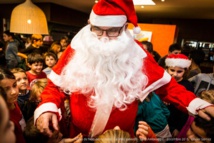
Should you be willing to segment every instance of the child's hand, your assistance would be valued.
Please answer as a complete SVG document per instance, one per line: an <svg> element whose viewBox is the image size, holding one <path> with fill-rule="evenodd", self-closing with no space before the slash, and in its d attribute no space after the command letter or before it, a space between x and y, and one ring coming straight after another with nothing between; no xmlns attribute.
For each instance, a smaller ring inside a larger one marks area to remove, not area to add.
<svg viewBox="0 0 214 143"><path fill-rule="evenodd" d="M83 137L83 135L81 133L76 136L77 137L71 138L66 138L62 139L59 143L82 143Z"/></svg>
<svg viewBox="0 0 214 143"><path fill-rule="evenodd" d="M146 140L147 140L148 133L149 127L147 123L143 121L139 121L138 128L136 132L136 135L141 141Z"/></svg>
<svg viewBox="0 0 214 143"><path fill-rule="evenodd" d="M141 140L140 141L152 142L153 143L158 143L158 139L157 139L155 134L151 128L147 123L143 121L139 121L138 130L136 132L137 137Z"/></svg>

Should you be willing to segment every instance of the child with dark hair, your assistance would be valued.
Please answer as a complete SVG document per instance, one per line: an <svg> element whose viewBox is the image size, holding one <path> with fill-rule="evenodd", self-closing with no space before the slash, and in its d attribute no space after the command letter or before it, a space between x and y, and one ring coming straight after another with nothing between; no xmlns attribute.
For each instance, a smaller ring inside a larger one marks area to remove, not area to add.
<svg viewBox="0 0 214 143"><path fill-rule="evenodd" d="M52 70L53 66L57 63L58 59L57 55L53 52L47 52L44 56L46 66L47 66L44 70L43 68L43 72L47 73L45 74L48 75L49 75Z"/></svg>
<svg viewBox="0 0 214 143"><path fill-rule="evenodd" d="M43 67L44 60L43 56L37 53L32 53L28 55L27 60L28 66L30 69L30 70L26 72L30 86L31 87L33 83L36 79L47 78L47 75L42 71Z"/></svg>
<svg viewBox="0 0 214 143"><path fill-rule="evenodd" d="M144 49L148 51L150 53L151 53L154 58L156 62L158 62L160 58L160 56L157 52L153 50L153 44L151 42L147 41L143 41L141 42L142 44Z"/></svg>
<svg viewBox="0 0 214 143"><path fill-rule="evenodd" d="M166 106L161 100L158 96L158 95L153 92L151 92L145 99L143 102L139 102L137 115L135 121L135 132L138 128L138 123L139 121L143 121L147 122L152 129L156 135L161 141L163 143L168 138L172 137L172 136L169 129L168 122L167 120L170 115L170 112Z"/></svg>
<svg viewBox="0 0 214 143"><path fill-rule="evenodd" d="M6 31L4 31L3 34L3 38L7 45L5 50L5 54L6 64L7 68L11 69L17 67L19 62L21 61L21 60L18 55L17 56L18 50L19 42L15 40L14 39L14 34L12 33L8 30Z"/></svg>
<svg viewBox="0 0 214 143"><path fill-rule="evenodd" d="M21 111L18 105L17 100L19 92L16 79L12 72L11 73L8 69L4 69L0 68L0 87L2 87L6 93L7 98L6 102L9 109L10 116L10 120L14 123L15 127L15 130L14 130L16 137L16 143L25 143L25 141L23 135L23 131L26 125Z"/></svg>
<svg viewBox="0 0 214 143"><path fill-rule="evenodd" d="M181 142L185 142L190 143L188 142L195 143L214 143L214 118L210 117L212 118L208 121L198 116L197 116L194 118L193 116L189 116L189 117L186 123L177 137L178 142L177 140L175 143Z"/></svg>
<svg viewBox="0 0 214 143"><path fill-rule="evenodd" d="M67 36L63 36L62 38L61 36L60 43L62 47L62 51L64 51L67 47L69 44L69 38Z"/></svg>
<svg viewBox="0 0 214 143"><path fill-rule="evenodd" d="M24 131L24 136L26 140L27 143L81 143L82 141L82 134L77 135L75 138L63 138L63 134L62 133L58 131L54 131L53 135L50 137L46 135L41 133L36 127L35 125L34 127L34 121L33 117L29 119L26 125L26 127Z"/></svg>
<svg viewBox="0 0 214 143"><path fill-rule="evenodd" d="M165 61L166 57L170 55L171 54L180 54L182 49L180 45L176 43L174 43L170 45L168 50L168 54L163 57L159 59L158 63L161 67L165 68L166 64L165 66Z"/></svg>

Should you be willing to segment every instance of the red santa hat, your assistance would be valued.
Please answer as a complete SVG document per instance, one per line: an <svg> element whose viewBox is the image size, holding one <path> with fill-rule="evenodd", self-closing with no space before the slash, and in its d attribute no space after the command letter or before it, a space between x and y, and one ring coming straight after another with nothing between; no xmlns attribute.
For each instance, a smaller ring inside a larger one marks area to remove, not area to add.
<svg viewBox="0 0 214 143"><path fill-rule="evenodd" d="M191 64L191 60L187 59L189 58L183 54L170 54L170 55L166 57L165 63L167 67L178 67L185 68L189 68L189 67Z"/></svg>
<svg viewBox="0 0 214 143"><path fill-rule="evenodd" d="M141 31L140 27L138 27L137 22L137 16L134 7L133 0L101 0L96 4L95 4L91 12L90 17L90 23L93 25L97 26L116 27L122 27L127 21L132 23L135 27L133 30L133 31L135 34L139 34Z"/></svg>

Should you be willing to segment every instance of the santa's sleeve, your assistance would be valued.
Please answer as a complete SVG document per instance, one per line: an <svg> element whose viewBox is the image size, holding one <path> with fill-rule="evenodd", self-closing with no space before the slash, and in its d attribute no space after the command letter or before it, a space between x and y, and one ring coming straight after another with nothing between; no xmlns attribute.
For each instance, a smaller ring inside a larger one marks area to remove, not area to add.
<svg viewBox="0 0 214 143"><path fill-rule="evenodd" d="M60 106L65 96L63 92L58 88L60 84L60 73L61 73L63 68L68 62L72 57L74 53L74 50L69 46L68 46L61 56L59 60L55 66L54 65L53 69L48 77L48 81L47 85L41 95L41 102L34 112L34 122L42 113L47 112L52 112L57 114L58 115L58 119L61 119L61 115Z"/></svg>
<svg viewBox="0 0 214 143"><path fill-rule="evenodd" d="M201 99L197 98L196 97L192 92L187 91L185 87L177 83L175 79L173 78L161 67L155 61L150 55L147 55L144 59L143 61L144 65L143 72L146 74L148 78L148 82L147 86L143 91L142 97L139 99L144 100L148 93L152 91L155 91L157 95L159 95L162 100L170 103L174 105L179 109L185 112L187 112L187 108L190 113L191 113L195 115L199 109L202 109L206 107L211 105L211 104Z"/></svg>

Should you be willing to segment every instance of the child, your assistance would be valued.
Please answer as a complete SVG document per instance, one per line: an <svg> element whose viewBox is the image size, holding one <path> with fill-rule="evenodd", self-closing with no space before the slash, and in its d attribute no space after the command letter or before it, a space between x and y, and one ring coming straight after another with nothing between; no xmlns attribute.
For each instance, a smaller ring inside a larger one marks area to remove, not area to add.
<svg viewBox="0 0 214 143"><path fill-rule="evenodd" d="M31 88L31 91L29 99L27 102L25 102L23 114L25 118L26 122L27 121L32 117L37 106L41 100L40 95L44 88L47 84L47 78L42 78L44 79L39 79L35 81Z"/></svg>
<svg viewBox="0 0 214 143"><path fill-rule="evenodd" d="M49 75L51 71L53 66L57 63L58 59L56 54L52 52L47 52L44 57L45 57L45 63L47 67L48 68L46 68L42 71L46 73L46 75Z"/></svg>
<svg viewBox="0 0 214 143"><path fill-rule="evenodd" d="M199 96L200 98L210 103L214 104L214 90L206 90L202 92Z"/></svg>
<svg viewBox="0 0 214 143"><path fill-rule="evenodd" d="M182 129L178 136L178 139L185 138L189 138L187 139L192 140L196 142L197 136L205 138L204 139L204 141L206 140L210 140L211 138L211 143L213 143L214 141L214 118L210 118L212 119L209 121L207 121L197 116L194 118L193 116L189 116L189 117L186 123ZM199 97L204 100L208 102L213 104L214 102L214 90L205 90L207 91L203 91ZM200 141L203 139L197 139Z"/></svg>
<svg viewBox="0 0 214 143"><path fill-rule="evenodd" d="M108 130L106 131L102 134L98 136L99 137L95 139L95 143L136 143L137 141L138 140L134 138L132 139L129 133L119 129L119 128L117 129L113 128L115 129Z"/></svg>
<svg viewBox="0 0 214 143"><path fill-rule="evenodd" d="M43 134L34 126L34 122L33 118L30 118L27 123L26 127L24 131L24 135L27 143L81 143L82 141L82 134L80 134L74 138L72 140L71 138L63 139L63 136L61 132L55 131L54 132L52 136L52 137L49 138L48 136Z"/></svg>
<svg viewBox="0 0 214 143"><path fill-rule="evenodd" d="M25 102L29 99L30 95L30 90L28 89L29 85L28 80L26 73L23 69L19 68L15 68L11 70L11 71L14 75L16 79L18 88L19 89L18 104L23 114L24 114L23 111L25 110L24 107Z"/></svg>
<svg viewBox="0 0 214 143"><path fill-rule="evenodd" d="M170 54L170 55L166 57L165 63L166 67L166 71L180 84L182 85L188 90L192 92L194 92L194 89L192 85L188 80L184 79L185 74L186 74L188 69L191 64L191 62L188 58L188 57L182 54ZM179 133L179 132L182 128L186 122L188 118L188 114L184 113L176 108L174 105L169 105L167 106L170 111L170 115L168 121L170 127L170 131L171 131L173 137L176 137ZM180 95L183 96L185 95Z"/></svg>
<svg viewBox="0 0 214 143"><path fill-rule="evenodd" d="M15 125L15 132L14 130L16 137L16 143L25 143L25 141L23 135L23 131L26 125L21 111L18 105L17 100L19 92L18 89L17 83L15 77L12 72L11 72L7 69L0 69L0 87L2 87L6 93L7 97L7 102L6 100L9 109L10 115L10 119Z"/></svg>
<svg viewBox="0 0 214 143"><path fill-rule="evenodd" d="M12 123L9 119L9 112L5 101L7 100L7 96L3 89L0 86L0 143L15 143L15 138L16 140L14 132L14 126L13 121Z"/></svg>
<svg viewBox="0 0 214 143"><path fill-rule="evenodd" d="M49 50L50 52L54 52L57 56L58 58L59 59L62 53L62 47L59 41L54 41L51 45L50 49Z"/></svg>
<svg viewBox="0 0 214 143"><path fill-rule="evenodd" d="M155 133L158 138L160 138L161 142L165 142L166 139L171 137L171 134L169 129L168 122L167 120L170 114L170 112L166 106L154 92L151 92L143 102L139 102L137 116L136 115L135 127L135 131L138 127L138 123L139 121L143 121L147 122Z"/></svg>
<svg viewBox="0 0 214 143"><path fill-rule="evenodd" d="M186 142L185 141L188 143L190 142L193 143L214 143L214 118L210 118L212 119L209 121L206 120L198 116L197 116L194 118L193 116L189 116L188 120L185 125L182 129L180 133L177 138L179 140L174 143L182 142Z"/></svg>
<svg viewBox="0 0 214 143"><path fill-rule="evenodd" d="M32 53L28 55L27 60L28 66L30 69L30 70L26 72L30 86L31 87L33 83L33 81L34 83L36 79L47 78L46 74L42 71L43 67L44 58L39 54L37 53Z"/></svg>
<svg viewBox="0 0 214 143"><path fill-rule="evenodd" d="M152 143L156 143L158 142L156 137L154 133L150 127L146 122L140 121L138 127L138 131L137 129L136 135L138 138L138 139L136 138L131 137L129 133L122 130L121 130L119 126L114 127L114 129L107 130L102 134L98 136L95 140L95 143L137 143L139 138L140 139L139 142L142 142L147 143L145 142Z"/></svg>
<svg viewBox="0 0 214 143"><path fill-rule="evenodd" d="M7 68L11 69L17 67L19 62L21 61L21 60L17 54L18 53L18 49L19 43L18 41L14 39L14 33L12 33L8 30L6 30L5 32L4 30L3 37L4 41L8 43L7 44L5 51L5 55L6 63Z"/></svg>

